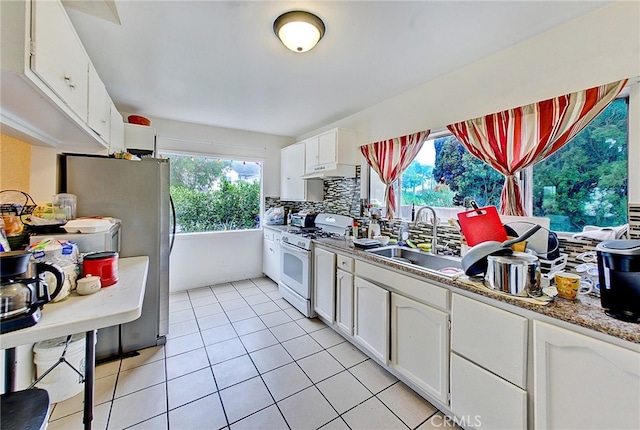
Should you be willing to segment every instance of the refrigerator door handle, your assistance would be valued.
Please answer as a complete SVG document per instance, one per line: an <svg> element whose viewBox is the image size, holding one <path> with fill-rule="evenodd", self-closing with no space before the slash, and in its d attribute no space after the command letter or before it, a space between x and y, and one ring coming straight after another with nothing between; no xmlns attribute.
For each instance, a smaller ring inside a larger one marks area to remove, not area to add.
<svg viewBox="0 0 640 430"><path fill-rule="evenodd" d="M169 250L169 256L171 253L174 245L176 232L176 224L177 220L175 206L174 202L171 196L169 196L170 206L171 206L172 218L172 229L170 245Z"/></svg>

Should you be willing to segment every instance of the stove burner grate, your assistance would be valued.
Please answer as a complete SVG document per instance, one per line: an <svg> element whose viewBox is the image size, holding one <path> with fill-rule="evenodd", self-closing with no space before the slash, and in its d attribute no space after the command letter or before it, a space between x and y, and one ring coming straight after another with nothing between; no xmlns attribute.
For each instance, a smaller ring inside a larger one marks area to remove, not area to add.
<svg viewBox="0 0 640 430"><path fill-rule="evenodd" d="M304 228L300 228L288 230L287 233L297 235L299 235L304 238L314 239L323 238L339 238L344 236L337 233L333 233L325 232L319 227L306 227Z"/></svg>

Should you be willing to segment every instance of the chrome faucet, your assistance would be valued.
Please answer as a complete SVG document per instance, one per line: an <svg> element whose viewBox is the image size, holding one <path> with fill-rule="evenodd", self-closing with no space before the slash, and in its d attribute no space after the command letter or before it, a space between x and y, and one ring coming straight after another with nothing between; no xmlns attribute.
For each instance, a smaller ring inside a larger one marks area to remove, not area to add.
<svg viewBox="0 0 640 430"><path fill-rule="evenodd" d="M435 209L429 206L422 206L417 212L415 216L415 220L413 224L414 228L418 224L421 214L425 209L431 211L432 215L432 239L431 254L437 254L437 228L438 220Z"/></svg>

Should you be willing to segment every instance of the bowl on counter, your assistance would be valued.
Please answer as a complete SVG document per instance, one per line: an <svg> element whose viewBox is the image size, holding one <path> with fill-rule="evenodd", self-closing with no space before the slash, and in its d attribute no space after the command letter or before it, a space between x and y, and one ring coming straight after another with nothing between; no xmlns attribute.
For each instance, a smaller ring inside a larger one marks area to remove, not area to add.
<svg viewBox="0 0 640 430"><path fill-rule="evenodd" d="M386 246L389 242L391 237L379 235L381 236L374 236L373 239L378 240L382 246Z"/></svg>

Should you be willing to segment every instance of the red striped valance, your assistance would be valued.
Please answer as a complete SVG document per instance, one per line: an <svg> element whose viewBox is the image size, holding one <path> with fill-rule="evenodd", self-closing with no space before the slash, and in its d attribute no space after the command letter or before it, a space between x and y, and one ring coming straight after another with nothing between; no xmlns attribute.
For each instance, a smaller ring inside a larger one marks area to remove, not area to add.
<svg viewBox="0 0 640 430"><path fill-rule="evenodd" d="M378 175L380 179L385 185L386 217L392 219L396 209L395 196L393 188L393 184L400 176L405 169L409 166L421 149L428 136L431 131L427 130L421 132L365 145L360 147L361 152L371 167Z"/></svg>
<svg viewBox="0 0 640 430"><path fill-rule="evenodd" d="M508 215L526 215L523 206L517 173L524 168L543 160L556 151L575 136L611 102L620 92L627 82L623 80L489 115L449 125L448 128L471 154L488 164L506 177L501 197L501 213Z"/></svg>

